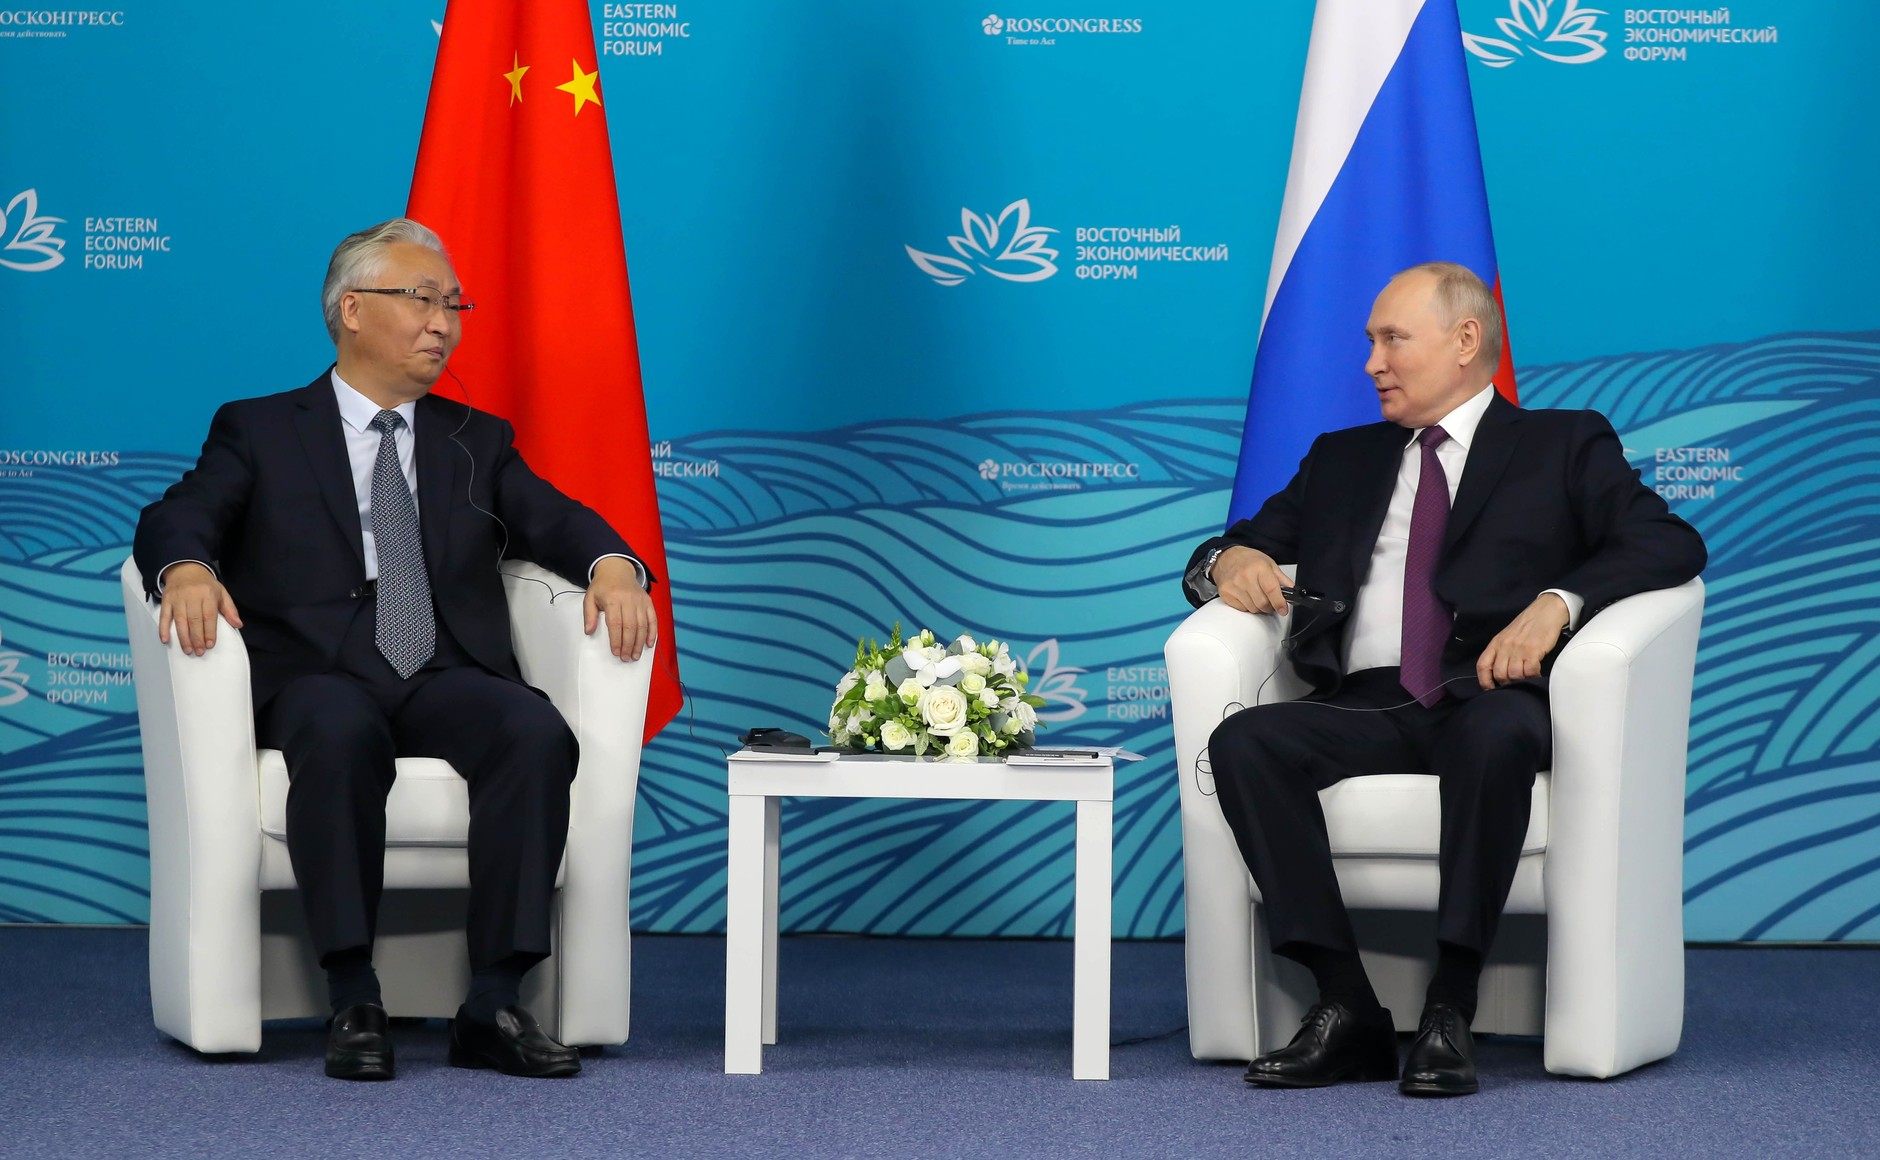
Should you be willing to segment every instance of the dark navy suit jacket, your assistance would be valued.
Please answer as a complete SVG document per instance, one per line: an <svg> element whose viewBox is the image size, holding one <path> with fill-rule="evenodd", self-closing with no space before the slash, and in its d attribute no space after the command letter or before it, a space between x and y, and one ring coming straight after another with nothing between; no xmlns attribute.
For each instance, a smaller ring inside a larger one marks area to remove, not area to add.
<svg viewBox="0 0 1880 1160"><path fill-rule="evenodd" d="M324 373L306 388L228 403L217 411L197 465L140 514L133 552L151 597L161 568L182 560L201 560L214 566L242 616L257 709L291 679L330 670L366 590L362 530L337 403L329 374ZM422 544L437 615L474 662L495 673L519 681L498 557L528 559L577 583L585 582L594 560L611 553L634 554L625 542L599 515L538 477L515 450L513 429L507 421L433 395L417 400L413 430Z"/></svg>
<svg viewBox="0 0 1880 1160"><path fill-rule="evenodd" d="M1700 535L1639 480L1609 422L1595 411L1520 409L1495 396L1479 423L1449 517L1434 586L1440 599L1455 611L1454 630L1443 657L1443 678L1473 677L1475 662L1493 638L1545 589L1564 589L1584 597L1583 623L1616 599L1681 584L1700 573L1708 557ZM1409 430L1382 422L1324 434L1315 441L1291 482L1256 512L1195 549L1191 569L1213 548L1245 544L1296 567L1296 584L1327 597L1326 606L1295 609L1290 646L1296 671L1322 693L1342 683L1342 641L1394 488ZM1452 695L1467 697L1480 690L1472 679L1447 685ZM1344 601L1345 611L1333 612L1331 601ZM1200 598L1184 583L1191 604Z"/></svg>

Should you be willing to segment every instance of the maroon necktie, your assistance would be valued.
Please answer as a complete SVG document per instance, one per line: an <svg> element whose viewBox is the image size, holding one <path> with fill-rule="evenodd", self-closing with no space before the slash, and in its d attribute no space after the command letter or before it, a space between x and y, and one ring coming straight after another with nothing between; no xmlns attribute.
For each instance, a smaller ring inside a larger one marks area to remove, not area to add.
<svg viewBox="0 0 1880 1160"><path fill-rule="evenodd" d="M1446 476L1435 451L1449 436L1440 426L1431 426L1418 435L1421 446L1421 473L1413 504L1404 571L1400 680L1404 688L1425 707L1435 706L1445 695L1441 674L1441 657L1452 623L1452 615L1434 592L1435 571L1442 548L1450 507L1450 497Z"/></svg>

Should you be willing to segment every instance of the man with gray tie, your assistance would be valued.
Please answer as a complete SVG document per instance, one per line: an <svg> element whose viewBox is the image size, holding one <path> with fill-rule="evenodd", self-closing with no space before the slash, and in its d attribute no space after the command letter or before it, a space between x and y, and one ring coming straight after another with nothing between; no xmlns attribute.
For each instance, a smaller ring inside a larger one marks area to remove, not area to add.
<svg viewBox="0 0 1880 1160"><path fill-rule="evenodd" d="M1221 807L1262 897L1273 950L1311 970L1321 995L1293 1042L1252 1062L1244 1078L1263 1087L1305 1087L1400 1076L1392 1020L1366 978L1339 890L1318 792L1346 777L1369 773L1429 773L1440 777L1441 822L1435 971L1399 1086L1408 1095L1464 1095L1478 1088L1470 1030L1480 973L1518 864L1535 775L1552 757L1546 670L1567 632L1619 598L1685 583L1706 564L1703 540L1638 479L1608 421L1593 411L1521 410L1499 397L1490 383L1503 346L1500 306L1479 277L1459 264L1435 262L1402 271L1377 296L1365 333L1383 422L1322 435L1292 481L1254 514L1196 548L1184 576L1184 593L1196 605L1217 597L1242 611L1274 615L1295 604L1286 645L1294 669L1313 689L1303 700L1245 708L1224 720L1210 737L1209 754ZM1293 583L1278 570L1281 562L1296 565Z"/></svg>
<svg viewBox="0 0 1880 1160"><path fill-rule="evenodd" d="M547 1037L516 999L523 974L547 956L555 877L565 842L578 745L556 708L520 679L498 566L502 557L528 558L564 576L587 579L586 630L605 624L615 656L634 660L653 640L656 622L645 568L602 518L535 475L518 453L507 421L429 394L461 337L468 303L440 239L420 223L396 218L345 238L331 256L321 300L337 363L302 389L230 403L218 410L197 465L141 514L133 552L153 597L160 596L159 636L198 656L215 645L219 620L241 629L250 658L257 742L283 752L290 777L286 823L288 849L333 1006L325 1070L339 1079L392 1079L395 1058L371 954L383 876L386 801L398 756L442 757L467 780L470 795L468 940L473 982L451 1030L451 1063L529 1076L569 1076L580 1071L579 1054Z"/></svg>

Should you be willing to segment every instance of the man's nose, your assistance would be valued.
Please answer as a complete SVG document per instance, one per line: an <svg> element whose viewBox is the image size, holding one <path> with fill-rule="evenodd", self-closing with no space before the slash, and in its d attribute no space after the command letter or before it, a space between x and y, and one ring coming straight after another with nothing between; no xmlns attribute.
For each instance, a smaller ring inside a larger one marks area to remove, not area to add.
<svg viewBox="0 0 1880 1160"><path fill-rule="evenodd" d="M1383 373L1386 368L1382 353L1382 343L1373 343L1364 367L1366 374L1375 377Z"/></svg>

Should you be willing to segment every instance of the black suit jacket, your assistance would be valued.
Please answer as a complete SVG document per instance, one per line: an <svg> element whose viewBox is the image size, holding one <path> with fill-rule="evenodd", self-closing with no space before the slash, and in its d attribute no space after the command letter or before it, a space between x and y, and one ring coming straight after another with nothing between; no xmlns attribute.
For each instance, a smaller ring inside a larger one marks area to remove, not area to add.
<svg viewBox="0 0 1880 1160"><path fill-rule="evenodd" d="M1700 573L1708 558L1700 535L1639 480L1609 422L1595 411L1522 410L1495 396L1479 422L1450 514L1434 584L1438 597L1455 611L1454 629L1443 656L1443 674L1452 695L1474 695L1474 664L1492 639L1546 588L1569 590L1586 600L1581 623L1621 597L1683 583ZM1324 434L1315 441L1292 481L1254 514L1196 548L1190 570L1213 548L1246 544L1296 568L1296 583L1328 598L1326 608L1301 607L1293 615L1290 645L1295 668L1317 691L1330 692L1342 682L1342 644L1390 499L1410 430L1382 422ZM1342 613L1328 607L1333 600L1346 603ZM1184 582L1190 603L1201 602Z"/></svg>
<svg viewBox="0 0 1880 1160"><path fill-rule="evenodd" d="M264 705L289 679L330 670L366 590L362 530L337 402L330 376L326 373L299 390L226 404L217 411L197 465L140 514L133 551L150 597L162 567L189 559L212 563L242 616L256 707ZM422 544L437 616L477 664L519 682L498 562L501 557L529 559L579 584L600 555L633 552L600 516L536 476L516 450L509 422L434 395L417 401L413 427Z"/></svg>

